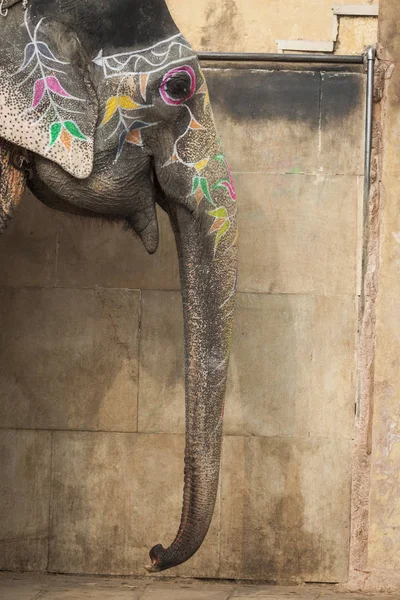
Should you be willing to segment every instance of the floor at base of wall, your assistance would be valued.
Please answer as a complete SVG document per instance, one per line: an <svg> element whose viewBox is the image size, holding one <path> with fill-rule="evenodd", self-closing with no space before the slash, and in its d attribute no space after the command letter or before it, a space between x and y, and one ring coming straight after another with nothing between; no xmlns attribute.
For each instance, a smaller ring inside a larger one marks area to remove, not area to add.
<svg viewBox="0 0 400 600"><path fill-rule="evenodd" d="M354 600L359 599L392 600L400 598L399 594L376 595L372 594L351 594L342 592L334 585L308 585L285 587L268 585L247 584L231 582L208 582L197 580L156 579L152 577L144 577L139 579L89 576L46 575L6 573L0 574L0 600L253 600L294 600L298 599L309 600Z"/></svg>

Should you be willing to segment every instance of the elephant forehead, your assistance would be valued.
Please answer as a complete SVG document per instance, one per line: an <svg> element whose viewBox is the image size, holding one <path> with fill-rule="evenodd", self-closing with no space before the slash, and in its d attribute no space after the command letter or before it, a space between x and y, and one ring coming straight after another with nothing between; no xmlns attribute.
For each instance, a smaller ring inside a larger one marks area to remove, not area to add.
<svg viewBox="0 0 400 600"><path fill-rule="evenodd" d="M162 74L166 70L175 65L179 66L187 62L195 62L197 58L190 45L181 34L177 34L150 46L121 53L107 55L102 49L93 60L95 64L103 69L105 79L111 79L129 75L150 75L158 73Z"/></svg>

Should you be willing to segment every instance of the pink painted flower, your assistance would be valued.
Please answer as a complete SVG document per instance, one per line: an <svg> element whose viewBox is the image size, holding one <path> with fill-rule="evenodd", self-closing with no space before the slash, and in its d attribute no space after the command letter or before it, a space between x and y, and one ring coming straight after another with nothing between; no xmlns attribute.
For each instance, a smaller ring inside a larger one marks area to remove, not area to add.
<svg viewBox="0 0 400 600"><path fill-rule="evenodd" d="M34 85L34 94L32 104L32 108L36 108L40 103L45 93L45 84L44 79L40 78L42 79L37 80Z"/></svg>
<svg viewBox="0 0 400 600"><path fill-rule="evenodd" d="M58 95L66 98L70 98L71 97L69 93L64 89L58 80L57 77L53 76L49 76L47 77L46 78L46 82L49 89Z"/></svg>
<svg viewBox="0 0 400 600"><path fill-rule="evenodd" d="M57 77L53 76L48 76L45 78L41 78L36 81L34 85L34 92L32 104L31 108L35 108L39 105L43 98L47 89L58 95L65 98L71 98L71 96L62 86L59 81Z"/></svg>

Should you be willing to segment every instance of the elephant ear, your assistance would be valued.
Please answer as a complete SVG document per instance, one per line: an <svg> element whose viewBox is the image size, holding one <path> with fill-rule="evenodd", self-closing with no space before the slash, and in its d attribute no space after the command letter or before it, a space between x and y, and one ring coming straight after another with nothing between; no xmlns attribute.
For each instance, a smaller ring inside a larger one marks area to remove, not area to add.
<svg viewBox="0 0 400 600"><path fill-rule="evenodd" d="M2 31L1 40L7 40L0 55L0 137L46 158L57 164L76 178L87 178L93 169L93 140L98 112L96 97L81 65L83 60L75 60L77 44L65 39L58 23L46 19L34 20L29 9L24 12L19 5L13 7L0 24Z"/></svg>

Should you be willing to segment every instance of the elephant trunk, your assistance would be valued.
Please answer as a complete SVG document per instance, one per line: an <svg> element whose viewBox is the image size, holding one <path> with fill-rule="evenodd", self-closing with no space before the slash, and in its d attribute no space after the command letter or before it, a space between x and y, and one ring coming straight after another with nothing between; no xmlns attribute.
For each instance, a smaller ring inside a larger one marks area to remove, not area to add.
<svg viewBox="0 0 400 600"><path fill-rule="evenodd" d="M175 206L170 216L176 239L179 257L185 330L186 384L186 435L184 497L180 527L173 543L166 550L160 544L153 547L150 553L152 563L148 570L155 573L183 563L196 553L208 532L214 509L218 488L226 380L229 357L237 273L237 245L236 207L230 218L229 231L217 249L219 239L212 232L212 220L208 211L196 215L184 206Z"/></svg>

